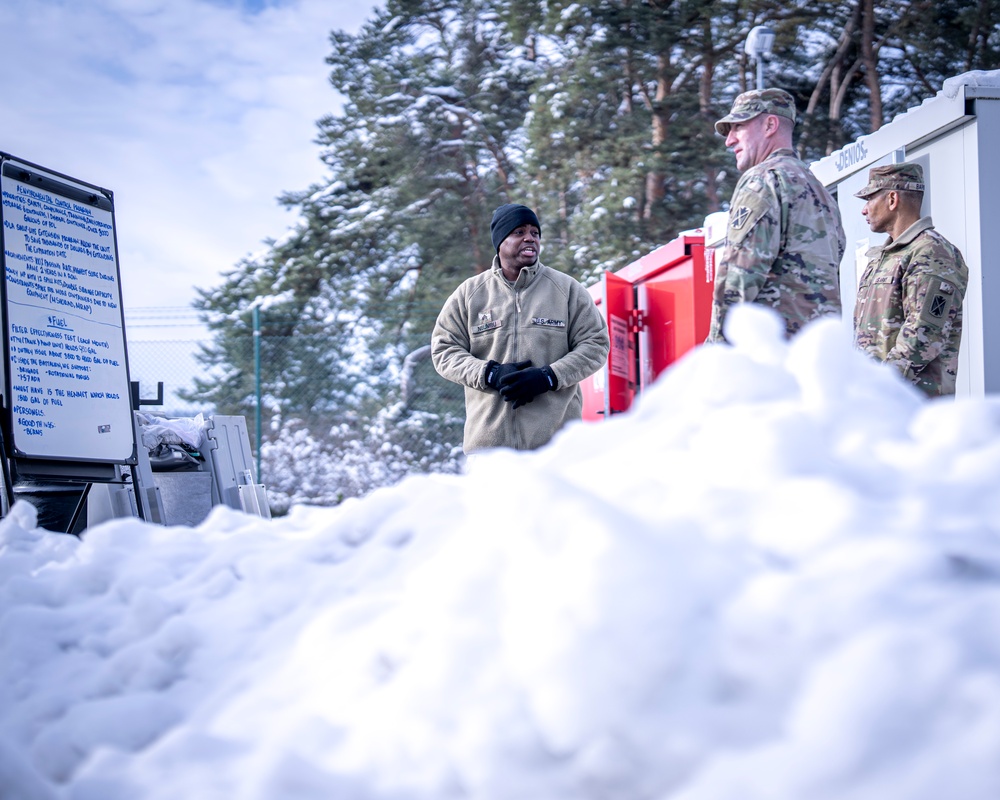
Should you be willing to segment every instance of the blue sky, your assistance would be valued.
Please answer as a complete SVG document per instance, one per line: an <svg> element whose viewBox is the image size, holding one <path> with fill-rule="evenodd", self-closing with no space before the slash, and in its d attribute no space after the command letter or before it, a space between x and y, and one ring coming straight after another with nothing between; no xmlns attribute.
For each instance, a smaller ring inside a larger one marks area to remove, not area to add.
<svg viewBox="0 0 1000 800"><path fill-rule="evenodd" d="M331 29L358 30L375 3L333 0L3 0L0 11L0 151L114 192L120 265L125 309L186 306L196 297L195 287L210 288L240 259L263 248L266 237L279 238L294 221L293 214L277 205L280 193L305 188L325 174L314 139L316 119L338 109L339 99L328 83L326 63Z"/></svg>

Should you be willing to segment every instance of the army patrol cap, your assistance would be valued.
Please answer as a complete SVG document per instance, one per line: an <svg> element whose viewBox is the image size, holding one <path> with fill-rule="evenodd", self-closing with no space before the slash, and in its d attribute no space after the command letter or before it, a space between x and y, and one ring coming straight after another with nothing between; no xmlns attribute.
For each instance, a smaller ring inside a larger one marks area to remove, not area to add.
<svg viewBox="0 0 1000 800"><path fill-rule="evenodd" d="M868 184L854 194L857 198L866 199L884 189L890 189L902 191L916 191L923 192L925 188L922 166L916 163L903 163L875 167L870 170Z"/></svg>
<svg viewBox="0 0 1000 800"><path fill-rule="evenodd" d="M730 113L715 123L715 128L718 133L727 137L732 123L744 122L763 114L772 114L789 119L794 123L796 118L795 101L789 93L780 89L749 90L737 96L734 102Z"/></svg>

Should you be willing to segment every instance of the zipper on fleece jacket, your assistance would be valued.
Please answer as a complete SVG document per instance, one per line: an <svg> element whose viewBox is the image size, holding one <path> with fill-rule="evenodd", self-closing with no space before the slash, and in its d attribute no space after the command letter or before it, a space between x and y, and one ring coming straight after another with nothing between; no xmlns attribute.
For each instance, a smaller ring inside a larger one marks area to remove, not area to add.
<svg viewBox="0 0 1000 800"><path fill-rule="evenodd" d="M521 293L523 289L519 290L512 286L515 296L514 340L515 352L515 360L522 360L520 350L519 319L521 311ZM512 438L515 444L517 450L523 449L520 435L520 430L517 424L517 411L511 406L511 424L513 427L513 434Z"/></svg>
<svg viewBox="0 0 1000 800"><path fill-rule="evenodd" d="M519 290L516 285L525 273L522 271L513 283L505 281L515 295L514 309L515 313L513 329L515 360L523 360L520 350L520 328L519 321L522 310L521 299L523 291L531 285L532 281L525 281ZM512 439L515 449L522 450L522 442L519 428L517 424L517 411L510 407L510 423L512 431Z"/></svg>

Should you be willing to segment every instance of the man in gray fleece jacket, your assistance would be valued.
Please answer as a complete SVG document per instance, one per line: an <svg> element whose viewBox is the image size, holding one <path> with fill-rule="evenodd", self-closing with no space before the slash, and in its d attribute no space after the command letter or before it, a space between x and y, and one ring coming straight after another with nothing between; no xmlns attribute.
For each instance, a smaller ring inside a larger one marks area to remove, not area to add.
<svg viewBox="0 0 1000 800"><path fill-rule="evenodd" d="M529 450L544 446L565 423L582 417L582 393L578 384L606 364L610 345L608 328L591 296L575 278L540 264L541 226L534 212L524 205L504 204L494 211L490 233L496 253L491 269L464 281L446 301L436 321L432 339L432 361L437 371L447 379L464 386L466 411L464 450L467 454L499 447Z"/></svg>

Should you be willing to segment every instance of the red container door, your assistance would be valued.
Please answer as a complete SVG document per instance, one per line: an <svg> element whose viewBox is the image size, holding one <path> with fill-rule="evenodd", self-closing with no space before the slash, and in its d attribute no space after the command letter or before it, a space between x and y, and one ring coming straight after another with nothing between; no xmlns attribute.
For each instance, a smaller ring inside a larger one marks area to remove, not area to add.
<svg viewBox="0 0 1000 800"><path fill-rule="evenodd" d="M649 387L665 369L705 340L710 326L713 286L711 251L707 253L701 236L684 235L615 273L605 272L600 283L588 287L607 322L611 339L611 349L606 367L583 382L584 420L598 420L629 410L637 393Z"/></svg>
<svg viewBox="0 0 1000 800"><path fill-rule="evenodd" d="M591 286L588 290L594 298L608 326L611 342L607 365L581 383L583 398L583 419L589 421L605 419L611 414L629 410L636 392L636 347L634 339L634 325L635 293L632 283L609 272L605 272L600 283Z"/></svg>
<svg viewBox="0 0 1000 800"><path fill-rule="evenodd" d="M679 260L668 269L647 280L637 282L639 333L640 390L647 388L661 373L685 354L704 342L710 326L713 286L711 274L706 267L704 246L690 246L690 255Z"/></svg>
<svg viewBox="0 0 1000 800"><path fill-rule="evenodd" d="M650 282L638 284L637 290L641 324L639 328L638 338L640 373L639 391L647 389L664 370L677 359L677 328L675 320L676 310L675 294L670 284Z"/></svg>
<svg viewBox="0 0 1000 800"><path fill-rule="evenodd" d="M603 278L604 307L610 335L611 345L608 363L607 385L605 401L605 415L627 411L633 402L637 387L636 362L636 348L633 326L635 306L635 291L632 283L610 272L605 272Z"/></svg>

